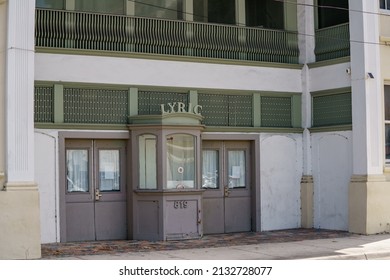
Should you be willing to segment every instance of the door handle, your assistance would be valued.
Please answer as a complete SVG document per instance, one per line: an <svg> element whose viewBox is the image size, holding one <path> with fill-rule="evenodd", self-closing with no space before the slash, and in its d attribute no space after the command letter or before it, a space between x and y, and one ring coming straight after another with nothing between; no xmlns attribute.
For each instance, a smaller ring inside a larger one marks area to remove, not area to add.
<svg viewBox="0 0 390 280"><path fill-rule="evenodd" d="M228 186L225 186L224 191L224 195L225 197L229 197L231 191L230 191Z"/></svg>
<svg viewBox="0 0 390 280"><path fill-rule="evenodd" d="M95 192L95 200L98 201L99 201L102 196L102 193L101 195L99 189L96 189Z"/></svg>

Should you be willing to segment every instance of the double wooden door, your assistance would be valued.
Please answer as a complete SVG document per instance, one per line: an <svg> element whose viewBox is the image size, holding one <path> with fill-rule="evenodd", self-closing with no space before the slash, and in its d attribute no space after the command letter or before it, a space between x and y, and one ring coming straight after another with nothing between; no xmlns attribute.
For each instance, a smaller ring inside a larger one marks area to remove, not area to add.
<svg viewBox="0 0 390 280"><path fill-rule="evenodd" d="M62 230L61 241L82 241L127 239L126 190L126 142L121 140L83 140L67 140L65 144L65 181L62 188L65 202L64 212L62 216L66 220L61 222Z"/></svg>
<svg viewBox="0 0 390 280"><path fill-rule="evenodd" d="M219 233L242 232L251 231L251 176L250 141L202 141L202 187L205 191L203 197L203 225L205 234Z"/></svg>

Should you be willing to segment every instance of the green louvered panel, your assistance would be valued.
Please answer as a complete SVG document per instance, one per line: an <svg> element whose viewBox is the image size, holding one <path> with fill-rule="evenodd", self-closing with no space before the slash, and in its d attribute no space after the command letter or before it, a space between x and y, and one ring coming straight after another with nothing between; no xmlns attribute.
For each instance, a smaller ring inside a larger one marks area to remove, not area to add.
<svg viewBox="0 0 390 280"><path fill-rule="evenodd" d="M37 122L54 122L54 98L53 87L35 87L34 98L34 121Z"/></svg>
<svg viewBox="0 0 390 280"><path fill-rule="evenodd" d="M351 93L344 93L340 94L321 96L317 96L313 97L313 127L334 125L352 124L352 114L351 97Z"/></svg>
<svg viewBox="0 0 390 280"><path fill-rule="evenodd" d="M64 122L69 123L99 123L122 124L127 123L128 111L128 90L89 89L74 88L64 88Z"/></svg>
<svg viewBox="0 0 390 280"><path fill-rule="evenodd" d="M185 104L187 109L189 97L187 93L166 92L146 91L139 91L138 96L138 115L161 115L161 104L164 104L168 110L168 103L181 102Z"/></svg>
<svg viewBox="0 0 390 280"><path fill-rule="evenodd" d="M252 127L252 95L228 95L206 94L199 94L198 98L198 102L202 107L202 114L204 117L204 124L210 126L227 126Z"/></svg>
<svg viewBox="0 0 390 280"><path fill-rule="evenodd" d="M292 114L291 97L275 97L261 96L261 125L264 127L292 127Z"/></svg>

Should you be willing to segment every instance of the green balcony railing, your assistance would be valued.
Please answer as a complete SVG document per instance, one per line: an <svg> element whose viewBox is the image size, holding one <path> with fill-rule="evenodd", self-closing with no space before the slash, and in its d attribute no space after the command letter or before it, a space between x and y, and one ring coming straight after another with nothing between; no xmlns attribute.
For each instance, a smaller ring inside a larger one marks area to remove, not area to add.
<svg viewBox="0 0 390 280"><path fill-rule="evenodd" d="M81 49L170 55L242 60L287 63L298 63L299 54L297 33L284 31L226 25L210 24L195 22L113 15L67 11L36 9L36 47Z"/></svg>
<svg viewBox="0 0 390 280"><path fill-rule="evenodd" d="M350 47L349 24L347 23L342 24L321 29L316 30L315 37L315 42L316 46L315 51L317 61L321 61L331 59L346 57L350 55Z"/></svg>

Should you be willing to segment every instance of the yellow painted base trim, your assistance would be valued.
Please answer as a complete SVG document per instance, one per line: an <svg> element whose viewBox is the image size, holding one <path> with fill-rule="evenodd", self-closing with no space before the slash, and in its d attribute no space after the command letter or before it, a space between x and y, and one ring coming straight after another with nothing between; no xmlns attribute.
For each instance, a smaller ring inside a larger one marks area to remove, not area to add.
<svg viewBox="0 0 390 280"><path fill-rule="evenodd" d="M376 176L352 176L349 188L349 231L353 233L368 234L386 233L390 232L390 181L387 181L385 175L380 175Z"/></svg>
<svg viewBox="0 0 390 280"><path fill-rule="evenodd" d="M313 213L314 205L314 188L313 177L310 175L304 175L301 180L301 227L304 228L313 228L314 222L314 217Z"/></svg>
<svg viewBox="0 0 390 280"><path fill-rule="evenodd" d="M37 259L41 257L40 222L40 217L39 194L37 184L30 182L14 182L7 183L5 191L0 191L0 223L1 227L0 240L0 259L10 260L11 259Z"/></svg>

